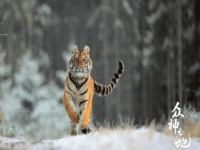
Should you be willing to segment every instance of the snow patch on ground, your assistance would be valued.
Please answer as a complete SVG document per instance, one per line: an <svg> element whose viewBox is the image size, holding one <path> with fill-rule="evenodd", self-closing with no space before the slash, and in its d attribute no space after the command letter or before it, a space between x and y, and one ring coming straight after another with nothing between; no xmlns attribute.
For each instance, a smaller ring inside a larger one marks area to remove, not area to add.
<svg viewBox="0 0 200 150"><path fill-rule="evenodd" d="M36 150L47 150L49 149L64 150L68 149L73 150L108 150L106 149L113 150L168 150L173 150L177 149L175 145L175 138L171 136L167 136L164 134L145 128L140 129L126 130L105 131L94 132L88 135L68 136L61 139L52 140L48 140L33 142L22 140L7 138L0 137L0 149L12 149L17 150L21 149ZM200 149L200 139L192 139L191 144L188 150L193 150Z"/></svg>

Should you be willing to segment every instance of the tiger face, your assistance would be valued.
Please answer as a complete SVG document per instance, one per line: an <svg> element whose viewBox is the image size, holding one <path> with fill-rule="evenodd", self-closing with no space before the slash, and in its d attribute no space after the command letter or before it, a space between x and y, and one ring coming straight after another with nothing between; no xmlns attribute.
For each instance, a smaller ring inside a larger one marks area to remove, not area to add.
<svg viewBox="0 0 200 150"><path fill-rule="evenodd" d="M87 77L90 73L92 69L92 62L89 56L89 54L90 50L88 46L87 47L86 45L82 51L78 50L78 48L79 47L75 46L72 49L72 58L70 60L69 64L70 64L69 66L70 72L73 76L80 77Z"/></svg>

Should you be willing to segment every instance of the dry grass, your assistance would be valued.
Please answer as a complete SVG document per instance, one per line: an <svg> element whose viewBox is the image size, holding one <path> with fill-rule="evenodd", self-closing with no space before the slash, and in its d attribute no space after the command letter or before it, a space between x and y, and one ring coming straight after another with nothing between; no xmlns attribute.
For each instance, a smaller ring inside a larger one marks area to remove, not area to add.
<svg viewBox="0 0 200 150"><path fill-rule="evenodd" d="M122 122L121 125L120 125L116 127L112 127L111 129L109 122L108 125L105 127L101 127L98 129L93 131L96 131L101 134L108 134L114 131L121 132L128 131L136 129L136 128L133 124L134 121L130 122L129 121L126 125L122 125Z"/></svg>
<svg viewBox="0 0 200 150"><path fill-rule="evenodd" d="M106 135L109 134L116 133L122 136L123 137L124 135L128 135L128 134L137 130L138 130L136 126L133 126L133 122L131 123L129 125L129 123L125 126L118 126L114 128L111 128L109 124L108 123L107 127L102 127L97 130L94 132L92 133L99 132L97 133L102 134ZM157 131L157 127L155 123L157 121L153 120L150 124L149 126L142 126L141 128L149 129L149 131L147 133L143 134L143 136L149 138L147 139L152 140L154 137Z"/></svg>
<svg viewBox="0 0 200 150"><path fill-rule="evenodd" d="M180 124L177 130L179 130L180 127L182 132L182 137L185 137L183 138L188 139L190 134L191 139L192 138L200 138L200 125L199 120L195 118L195 119L191 117L191 113L193 115L195 114L196 116L200 115L196 112L194 111L187 111L189 110L185 111L184 116L186 117L182 118L178 118L178 121ZM169 119L168 121L164 128L163 133L169 136L175 136L174 130L170 130L169 127L168 123L171 121Z"/></svg>
<svg viewBox="0 0 200 150"><path fill-rule="evenodd" d="M163 131L163 133L169 136L174 136L174 131L170 130L168 125L165 125Z"/></svg>
<svg viewBox="0 0 200 150"><path fill-rule="evenodd" d="M189 137L189 133L191 138L200 138L200 124L197 123L197 122L190 120L192 119L187 119L184 126L183 130L182 134L183 132L183 137L186 138L188 138Z"/></svg>
<svg viewBox="0 0 200 150"><path fill-rule="evenodd" d="M178 129L177 129L178 131L180 127L182 132L182 137L185 137L183 138L188 139L190 134L191 139L192 138L200 138L200 124L197 119L197 121L193 119L188 118L190 117L185 117L184 119L180 119L180 125ZM154 120L149 124L151 125L147 126L144 127L149 129L149 131L147 135L150 138L148 139L152 139L154 135L157 131L162 133L170 137L174 137L176 136L174 132L174 130L170 130L169 127L168 122L169 124L170 120L163 126L162 125L162 130L157 130L157 126L159 126L155 124L155 120ZM127 131L129 132L135 130L136 128L135 126L131 125L124 127L120 127L120 126L115 128L111 128L108 123L108 126L105 128L101 127L103 128L98 129L98 132L101 134L108 134L117 131L117 133L122 133ZM187 116L186 114L185 116Z"/></svg>
<svg viewBox="0 0 200 150"><path fill-rule="evenodd" d="M188 139L190 134L191 139L192 138L200 138L200 125L193 121L189 119L187 119L184 124L184 125L181 126L182 130L182 137L185 137L183 138ZM169 136L175 136L175 134L173 130L170 130L168 125L167 124L164 128L163 133Z"/></svg>
<svg viewBox="0 0 200 150"><path fill-rule="evenodd" d="M109 124L105 127L101 127L98 129L93 132L97 132L101 134L109 134L113 132L122 133L129 132L133 132L131 131L137 130L137 127L133 125L133 122L129 123L126 124L128 125L123 126L118 126L114 128L111 128ZM155 120L155 119L148 125L140 127L143 128L149 129L149 131L146 136L148 136L150 140L151 139L152 139L155 133L158 132L162 131L166 133L165 134L169 135L173 135L173 133L170 129L169 132L166 127L162 125L156 125ZM166 130L163 130L164 129Z"/></svg>
<svg viewBox="0 0 200 150"><path fill-rule="evenodd" d="M0 107L0 128L2 128L2 124L4 119L3 112L1 110L1 105ZM2 133L0 131L0 136L2 136Z"/></svg>
<svg viewBox="0 0 200 150"><path fill-rule="evenodd" d="M0 109L0 126L3 122L3 118L4 120L3 113L1 110L1 106Z"/></svg>

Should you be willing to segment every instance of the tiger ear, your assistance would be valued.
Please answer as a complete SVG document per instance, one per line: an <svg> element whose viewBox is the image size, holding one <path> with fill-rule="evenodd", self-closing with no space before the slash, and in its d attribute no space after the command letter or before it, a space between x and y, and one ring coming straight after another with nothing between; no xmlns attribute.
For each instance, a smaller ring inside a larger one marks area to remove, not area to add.
<svg viewBox="0 0 200 150"><path fill-rule="evenodd" d="M89 46L85 46L84 49L84 51L88 54L89 54L90 50Z"/></svg>
<svg viewBox="0 0 200 150"><path fill-rule="evenodd" d="M77 45L74 45L72 48L72 53L76 52L77 50L78 52L78 48Z"/></svg>

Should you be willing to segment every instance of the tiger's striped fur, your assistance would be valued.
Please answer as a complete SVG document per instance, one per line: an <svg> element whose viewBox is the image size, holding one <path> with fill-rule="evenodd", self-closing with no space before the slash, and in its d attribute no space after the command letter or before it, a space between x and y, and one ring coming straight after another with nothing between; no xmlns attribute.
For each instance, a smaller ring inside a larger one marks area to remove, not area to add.
<svg viewBox="0 0 200 150"><path fill-rule="evenodd" d="M76 45L72 49L72 56L69 62L69 67L67 71L67 77L65 82L64 93L63 99L65 107L69 117L71 120L71 128L70 135L77 135L78 124L80 123L80 125L82 133L86 134L90 132L91 130L92 107L93 94L94 92L99 95L101 96L105 96L110 94L114 89L124 69L124 65L120 60L119 63L119 67L118 72L114 75L110 84L106 86L98 83L97 82L93 80L90 74L92 69L92 61L90 58L89 54L90 50L88 46L85 46L83 50L81 52Z"/></svg>

